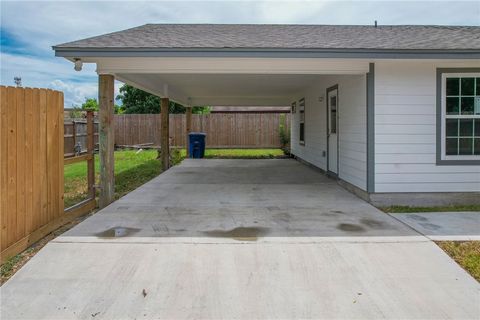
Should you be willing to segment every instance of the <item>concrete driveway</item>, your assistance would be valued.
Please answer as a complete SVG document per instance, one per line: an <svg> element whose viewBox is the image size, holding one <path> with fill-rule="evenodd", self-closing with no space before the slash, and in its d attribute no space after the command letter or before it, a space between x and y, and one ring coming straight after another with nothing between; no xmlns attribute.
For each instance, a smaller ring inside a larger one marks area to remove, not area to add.
<svg viewBox="0 0 480 320"><path fill-rule="evenodd" d="M346 318L369 319L375 318L404 319L478 319L480 315L480 285L426 237L346 191L320 173L293 160L186 160L83 222L46 246L1 289L1 319L241 319Z"/></svg>

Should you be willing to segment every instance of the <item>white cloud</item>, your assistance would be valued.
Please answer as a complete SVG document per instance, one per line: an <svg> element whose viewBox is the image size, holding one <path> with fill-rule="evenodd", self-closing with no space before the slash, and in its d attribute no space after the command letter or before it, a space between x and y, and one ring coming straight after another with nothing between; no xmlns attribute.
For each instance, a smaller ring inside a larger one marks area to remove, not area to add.
<svg viewBox="0 0 480 320"><path fill-rule="evenodd" d="M62 91L64 94L65 99L64 103L65 107L78 106L85 102L86 98L93 98L97 99L98 95L98 82L86 83L76 83L66 82L59 79L56 79L47 86L52 89ZM115 98L119 93L119 88L123 84L119 82L115 82Z"/></svg>
<svg viewBox="0 0 480 320"><path fill-rule="evenodd" d="M77 106L81 105L85 100L87 98L96 97L97 91L97 85L94 83L87 83L77 84L67 83L59 79L56 79L47 86L52 89L57 90L64 92L65 99L64 104L66 107Z"/></svg>

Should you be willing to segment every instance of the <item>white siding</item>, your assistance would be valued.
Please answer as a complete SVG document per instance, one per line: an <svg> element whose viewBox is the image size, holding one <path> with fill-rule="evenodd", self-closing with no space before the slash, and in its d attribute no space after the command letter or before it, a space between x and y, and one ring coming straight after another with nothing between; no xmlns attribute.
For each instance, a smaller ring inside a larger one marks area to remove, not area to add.
<svg viewBox="0 0 480 320"><path fill-rule="evenodd" d="M436 68L471 67L480 67L480 63L473 61L453 62L425 61L380 61L375 63L375 192L457 192L480 191L480 166L436 166Z"/></svg>
<svg viewBox="0 0 480 320"><path fill-rule="evenodd" d="M327 150L326 125L326 89L331 86L338 85L339 118L339 163L338 174L340 178L366 191L366 75L351 75L347 76L326 76L296 97L297 107L299 99L305 98L305 146L299 145L299 113L292 114L291 148L293 154L326 171L327 157L321 154ZM319 101L319 96L323 96L323 102Z"/></svg>

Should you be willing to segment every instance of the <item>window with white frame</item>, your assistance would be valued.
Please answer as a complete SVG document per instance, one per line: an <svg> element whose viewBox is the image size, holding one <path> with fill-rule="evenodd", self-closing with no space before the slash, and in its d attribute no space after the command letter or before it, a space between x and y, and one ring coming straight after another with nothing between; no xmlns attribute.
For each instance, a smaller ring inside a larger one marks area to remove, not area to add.
<svg viewBox="0 0 480 320"><path fill-rule="evenodd" d="M441 97L442 101L441 116L441 144L441 160L480 160L480 73L442 73L442 84Z"/></svg>

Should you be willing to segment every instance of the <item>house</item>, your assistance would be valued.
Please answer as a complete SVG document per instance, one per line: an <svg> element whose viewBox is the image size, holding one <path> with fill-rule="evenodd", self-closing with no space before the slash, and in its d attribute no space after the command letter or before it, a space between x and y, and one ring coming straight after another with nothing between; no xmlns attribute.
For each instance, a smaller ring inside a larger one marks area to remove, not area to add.
<svg viewBox="0 0 480 320"><path fill-rule="evenodd" d="M113 110L113 78L184 105L261 106L291 105L292 109L291 151L295 157L330 174L344 186L364 198L379 205L394 204L420 205L480 202L480 26L383 26L301 25L191 25L147 24L139 27L54 46L55 54L75 62L76 69L81 69L82 63L96 63L99 79L102 131L106 142L112 140L108 122ZM105 194L112 188L111 172L104 168L101 174L109 185L102 189ZM100 157L114 157L107 142Z"/></svg>

